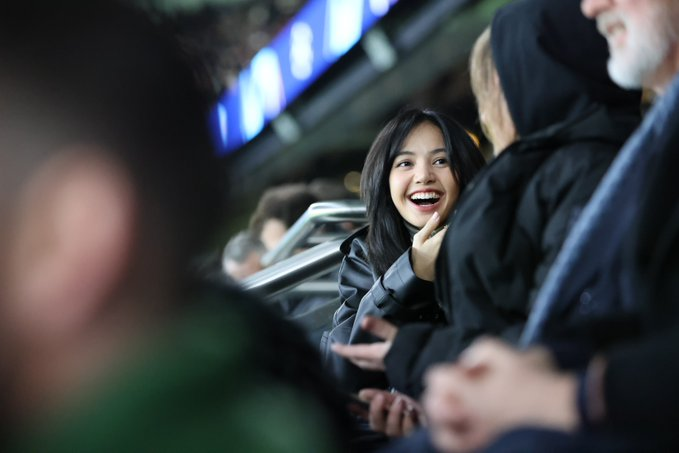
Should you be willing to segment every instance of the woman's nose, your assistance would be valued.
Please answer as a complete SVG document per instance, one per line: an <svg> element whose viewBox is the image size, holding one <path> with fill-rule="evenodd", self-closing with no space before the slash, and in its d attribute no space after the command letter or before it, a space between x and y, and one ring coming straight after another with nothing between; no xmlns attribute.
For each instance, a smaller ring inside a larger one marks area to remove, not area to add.
<svg viewBox="0 0 679 453"><path fill-rule="evenodd" d="M421 165L416 168L415 183L426 184L434 181L434 175L432 170L429 166Z"/></svg>

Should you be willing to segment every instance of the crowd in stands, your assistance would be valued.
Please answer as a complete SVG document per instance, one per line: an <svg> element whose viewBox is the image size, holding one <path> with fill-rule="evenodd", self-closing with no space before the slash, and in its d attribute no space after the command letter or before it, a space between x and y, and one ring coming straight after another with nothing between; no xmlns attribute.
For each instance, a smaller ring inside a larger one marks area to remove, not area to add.
<svg viewBox="0 0 679 453"><path fill-rule="evenodd" d="M116 0L60 3L38 0L8 4L0 17L0 325L0 385L3 451L492 452L676 451L679 416L679 184L679 2L669 0L516 0L499 9L472 49L470 75L482 127L495 152L487 163L466 131L445 113L408 107L384 125L367 154L360 186L369 224L348 234L340 249L345 256L337 275L339 304L321 340L302 330L304 315L319 301L282 299L277 312L238 287L238 281L263 268L262 256L273 249L312 202L344 196L323 181L272 188L262 196L248 227L226 243L221 260L226 281L203 278L189 264L228 215L222 174L206 128L209 105L179 44L145 14ZM641 88L656 92L655 104L641 117Z"/></svg>

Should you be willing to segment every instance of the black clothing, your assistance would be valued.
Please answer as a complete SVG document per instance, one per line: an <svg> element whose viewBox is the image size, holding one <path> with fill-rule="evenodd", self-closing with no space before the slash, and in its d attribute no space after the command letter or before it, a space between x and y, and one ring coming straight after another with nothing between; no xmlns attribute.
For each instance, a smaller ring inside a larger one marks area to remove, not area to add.
<svg viewBox="0 0 679 453"><path fill-rule="evenodd" d="M599 217L585 216L569 238L570 248L564 250L557 267L553 271L561 278L554 290L555 298L549 306L551 318L563 318L563 309L576 307L584 302L571 296L585 290L585 285L597 285L621 270L628 276L628 298L633 300L640 311L634 315L604 307L605 317L601 319L592 318L579 325L568 325L560 331L556 322L550 322L542 334L561 368L580 372L594 354L602 355L606 362L602 386L605 411L597 417L588 412L589 391L598 391L581 378L579 382L578 405L582 420L580 432L550 439L538 430L519 430L502 437L490 451L526 451L530 450L553 451L555 447L573 446L569 451L636 451L653 452L678 451L679 442L675 427L679 424L679 390L676 383L679 379L679 282L679 187L675 181L679 166L679 74L649 113L642 126L630 140L607 176L595 202L586 209L596 211ZM604 238L611 226L620 224L626 230L620 241ZM608 304L611 294L602 294L603 298L590 300L588 304ZM637 215L629 217L630 200L639 203ZM624 162L631 156L644 156L627 167ZM604 235L590 236L601 230ZM598 255L608 258L597 262Z"/></svg>
<svg viewBox="0 0 679 453"><path fill-rule="evenodd" d="M442 319L442 313L435 301L433 284L418 278L413 271L410 259L410 249L406 250L393 264L383 276L376 276L368 258L368 248L365 241L369 227L363 227L341 244L341 250L345 255L339 273L339 290L342 304L333 316L333 329L323 336L321 346L326 366L331 369L344 388L350 391L357 391L366 387L386 388L386 381L383 373L364 371L331 351L329 347L334 342L353 344L381 341L360 328L361 321L367 314L386 319L397 325L419 321L436 322Z"/></svg>
<svg viewBox="0 0 679 453"><path fill-rule="evenodd" d="M605 428L621 434L632 432L645 435L651 439L662 439L666 444L664 451L675 451L679 446L676 429L679 423L679 292L679 186L675 181L679 168L679 76L676 77L664 100L672 108L651 112L648 119L652 125L641 144L654 152L657 156L650 165L641 199L641 211L622 246L625 267L630 270L632 295L641 310L639 335L626 334L612 346L595 348L599 352L603 351L607 361L604 385L607 422ZM661 129L655 126L664 119Z"/></svg>
<svg viewBox="0 0 679 453"><path fill-rule="evenodd" d="M450 326L439 330L420 324L402 327L386 359L388 382L401 391L417 396L421 391L422 372L432 363L454 359L475 338L483 334L499 335L511 341L518 340L535 295L570 228L624 141L637 125L639 95L616 88L606 75L606 44L591 22L583 17L575 0L543 3L523 13L521 28L511 21L511 9L505 8L496 15L491 30L493 52L504 93L520 138L479 174L462 196L454 213L437 264L437 297Z"/></svg>
<svg viewBox="0 0 679 453"><path fill-rule="evenodd" d="M557 431L541 428L521 428L502 435L487 448L482 449L483 453L529 453L538 452L561 453L633 453L653 451L657 450L656 444L629 437L620 438L608 433L578 433L574 435L561 431ZM430 432L426 429L422 429L409 436L393 442L379 453L408 453L412 452L425 453L439 453L432 444Z"/></svg>

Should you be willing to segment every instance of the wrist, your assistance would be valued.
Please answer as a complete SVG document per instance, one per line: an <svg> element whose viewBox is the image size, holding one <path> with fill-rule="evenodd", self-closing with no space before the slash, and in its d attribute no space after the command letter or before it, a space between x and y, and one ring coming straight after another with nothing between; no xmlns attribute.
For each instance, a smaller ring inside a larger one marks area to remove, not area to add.
<svg viewBox="0 0 679 453"><path fill-rule="evenodd" d="M554 415L556 426L568 432L572 432L576 430L579 424L579 415L577 402L578 388L578 380L575 374L569 373L567 374L558 374L558 378L557 396L561 402L557 411Z"/></svg>
<svg viewBox="0 0 679 453"><path fill-rule="evenodd" d="M532 421L537 425L568 432L574 432L578 426L579 417L577 401L578 389L578 380L574 374L555 373L550 376L548 383L542 390L535 388L534 393L538 398L535 405L542 408L537 414L540 417Z"/></svg>

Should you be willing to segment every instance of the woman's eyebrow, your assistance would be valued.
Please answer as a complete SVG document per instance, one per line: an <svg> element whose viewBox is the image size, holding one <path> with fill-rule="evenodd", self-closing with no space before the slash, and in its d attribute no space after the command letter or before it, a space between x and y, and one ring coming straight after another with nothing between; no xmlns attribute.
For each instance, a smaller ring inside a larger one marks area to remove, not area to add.
<svg viewBox="0 0 679 453"><path fill-rule="evenodd" d="M396 153L395 157L398 157L402 155L415 155L416 153L412 151L405 150L401 150ZM445 148L439 148L428 151L428 154L433 155L433 154L446 153L446 152Z"/></svg>

